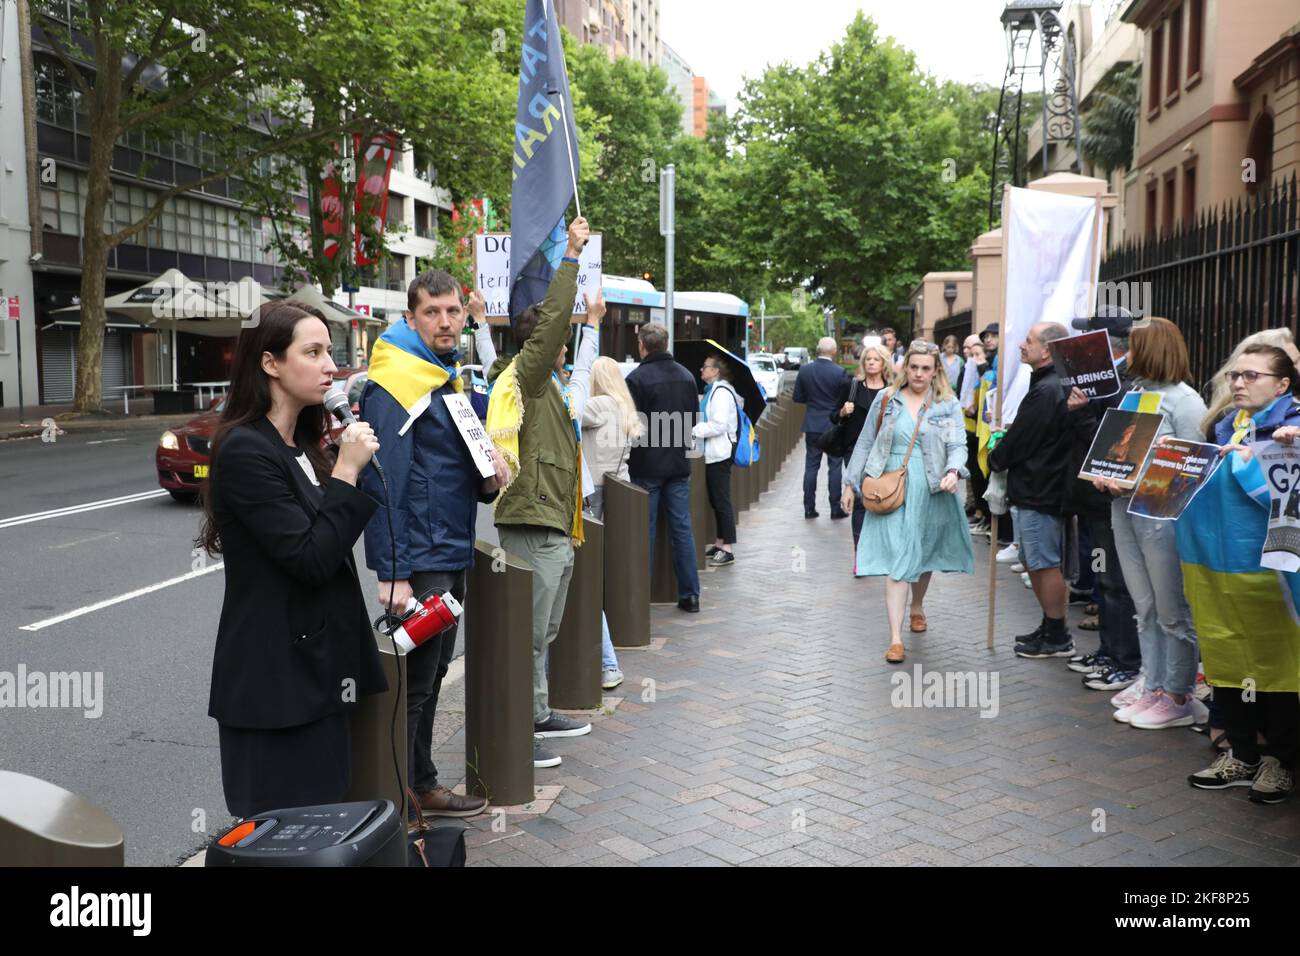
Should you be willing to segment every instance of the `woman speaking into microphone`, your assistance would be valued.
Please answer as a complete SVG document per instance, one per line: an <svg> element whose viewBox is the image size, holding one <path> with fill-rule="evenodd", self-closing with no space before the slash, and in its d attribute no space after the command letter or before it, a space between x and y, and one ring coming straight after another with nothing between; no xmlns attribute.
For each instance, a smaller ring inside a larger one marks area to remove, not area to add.
<svg viewBox="0 0 1300 956"><path fill-rule="evenodd" d="M228 399L211 444L211 471L203 502L205 517L198 544L210 554L224 556L225 591L214 653L209 714L218 721L223 787L229 811L240 818L276 808L341 801L351 779L349 713L360 697L387 689L351 550L378 504L356 487L358 476L379 446L369 425L355 422L344 431L333 467L323 449L328 417L322 402L337 370L330 356L330 334L319 312L279 301L261 307L237 340Z"/></svg>

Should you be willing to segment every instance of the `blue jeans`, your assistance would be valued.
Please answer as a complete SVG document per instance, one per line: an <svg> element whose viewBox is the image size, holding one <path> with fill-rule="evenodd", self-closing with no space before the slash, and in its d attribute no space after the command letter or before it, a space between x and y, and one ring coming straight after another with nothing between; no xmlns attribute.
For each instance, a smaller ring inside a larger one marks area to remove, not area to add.
<svg viewBox="0 0 1300 956"><path fill-rule="evenodd" d="M602 610L602 671L619 670L618 662L611 637L606 616Z"/></svg>
<svg viewBox="0 0 1300 956"><path fill-rule="evenodd" d="M1112 504L1112 526L1124 578L1136 609L1143 671L1146 689L1159 689L1171 694L1186 694L1194 691L1198 662L1198 645L1190 608L1184 594L1182 573L1176 543L1174 522L1131 515L1126 511L1128 499L1116 499Z"/></svg>
<svg viewBox="0 0 1300 956"><path fill-rule="evenodd" d="M814 444L820 433L805 432L805 467L803 485L805 514L815 511L815 502L817 483L823 451ZM826 455L828 463L828 496L832 513L839 513L841 506L842 472L843 458Z"/></svg>
<svg viewBox="0 0 1300 956"><path fill-rule="evenodd" d="M649 515L650 567L653 568L657 524L661 500L668 516L674 568L678 587L679 601L688 597L700 595L700 588L689 505L689 476L674 478L636 478L635 483L649 492Z"/></svg>

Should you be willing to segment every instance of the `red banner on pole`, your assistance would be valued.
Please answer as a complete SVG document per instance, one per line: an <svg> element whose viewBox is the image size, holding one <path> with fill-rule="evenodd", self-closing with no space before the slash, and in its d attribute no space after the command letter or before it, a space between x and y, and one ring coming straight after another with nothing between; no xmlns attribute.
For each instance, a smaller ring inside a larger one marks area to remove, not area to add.
<svg viewBox="0 0 1300 956"><path fill-rule="evenodd" d="M398 139L397 134L389 132L375 135L363 152L360 135L354 135L354 149L358 162L358 177L356 197L355 264L360 266L373 265L382 257L382 241L375 249L364 239L361 223L368 223L373 234L382 236L385 227L392 165L397 151Z"/></svg>

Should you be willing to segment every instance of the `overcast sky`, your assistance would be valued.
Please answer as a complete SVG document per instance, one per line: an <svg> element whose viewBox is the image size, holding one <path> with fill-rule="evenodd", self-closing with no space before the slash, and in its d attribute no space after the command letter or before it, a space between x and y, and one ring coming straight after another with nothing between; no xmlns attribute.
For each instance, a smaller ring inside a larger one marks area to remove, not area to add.
<svg viewBox="0 0 1300 956"><path fill-rule="evenodd" d="M881 32L915 52L921 68L942 78L964 81L983 81L1000 87L1005 67L1005 43L999 19L1005 0L753 0L661 0L661 39L681 55L696 74L706 77L711 87L727 100L728 112L732 112L744 78L760 76L767 64L787 60L802 66L840 39L859 9L875 20Z"/></svg>

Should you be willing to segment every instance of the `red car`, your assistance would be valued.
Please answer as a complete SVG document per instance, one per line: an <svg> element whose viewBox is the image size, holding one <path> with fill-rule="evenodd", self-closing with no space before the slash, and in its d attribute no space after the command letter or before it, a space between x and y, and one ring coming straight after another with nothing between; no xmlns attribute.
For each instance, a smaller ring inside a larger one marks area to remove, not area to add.
<svg viewBox="0 0 1300 956"><path fill-rule="evenodd" d="M155 455L159 484L176 500L188 503L195 501L203 481L208 477L210 440L220 419L226 399L214 399L211 408L182 426L162 432ZM339 369L334 382L346 391L354 414L358 413L358 404L361 392L368 378L367 370ZM336 443L342 431L342 424L332 420L326 444Z"/></svg>

